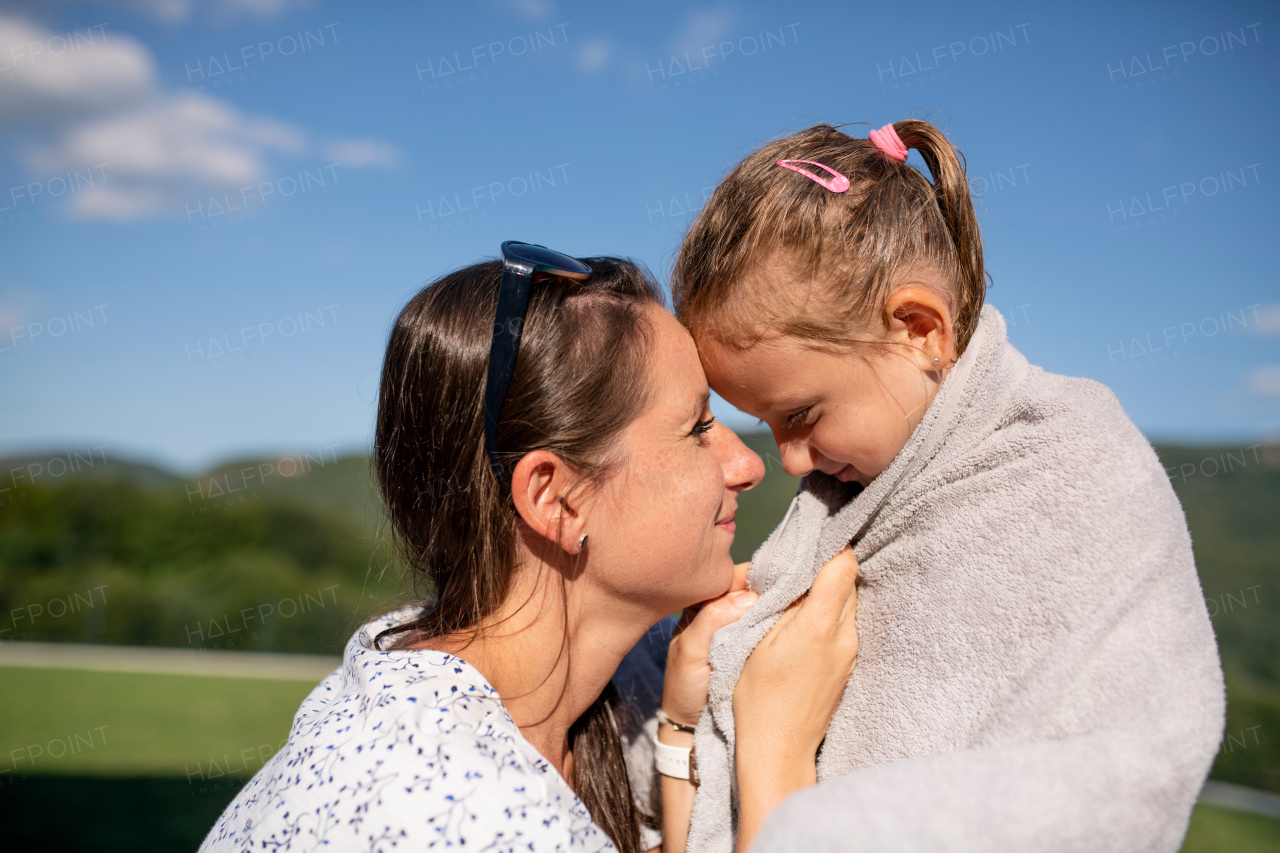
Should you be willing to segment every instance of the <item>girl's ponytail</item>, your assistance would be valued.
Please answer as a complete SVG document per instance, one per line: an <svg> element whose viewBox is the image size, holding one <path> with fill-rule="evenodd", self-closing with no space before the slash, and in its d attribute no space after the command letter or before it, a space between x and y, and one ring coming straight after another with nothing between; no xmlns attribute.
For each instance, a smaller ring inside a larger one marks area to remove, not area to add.
<svg viewBox="0 0 1280 853"><path fill-rule="evenodd" d="M906 147L917 149L933 177L934 194L954 247L959 275L955 322L956 341L967 342L976 328L985 296L986 280L981 237L970 193L963 155L954 148L940 129L925 121L905 120L894 123L893 128Z"/></svg>

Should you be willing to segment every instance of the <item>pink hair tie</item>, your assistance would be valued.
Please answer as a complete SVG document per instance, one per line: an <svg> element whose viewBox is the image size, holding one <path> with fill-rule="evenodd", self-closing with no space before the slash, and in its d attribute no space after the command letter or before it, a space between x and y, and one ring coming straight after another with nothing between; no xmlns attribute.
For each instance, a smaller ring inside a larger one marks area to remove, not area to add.
<svg viewBox="0 0 1280 853"><path fill-rule="evenodd" d="M842 193L848 190L850 186L850 181L846 176L823 164L806 160L779 160L776 165L807 177L831 192ZM832 175L830 179L824 178L795 164L804 164L816 167Z"/></svg>
<svg viewBox="0 0 1280 853"><path fill-rule="evenodd" d="M893 124L889 123L880 129L870 131L869 136L870 140L890 158L900 162L906 162L908 155L908 150L897 134Z"/></svg>

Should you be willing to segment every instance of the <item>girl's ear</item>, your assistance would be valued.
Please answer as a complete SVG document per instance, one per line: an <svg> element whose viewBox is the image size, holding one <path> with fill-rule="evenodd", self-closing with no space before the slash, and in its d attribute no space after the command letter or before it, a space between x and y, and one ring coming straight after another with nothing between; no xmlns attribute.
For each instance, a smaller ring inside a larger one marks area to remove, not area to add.
<svg viewBox="0 0 1280 853"><path fill-rule="evenodd" d="M886 313L889 322L891 338L902 341L923 355L922 367L930 370L950 367L955 357L953 321L947 303L931 289L920 285L907 285L892 292L886 304Z"/></svg>
<svg viewBox="0 0 1280 853"><path fill-rule="evenodd" d="M578 474L556 455L548 451L540 450L528 453L516 464L512 476L512 496L517 513L533 532L570 554L577 554L581 549L578 544L584 525L580 495L571 495L570 490L579 478Z"/></svg>

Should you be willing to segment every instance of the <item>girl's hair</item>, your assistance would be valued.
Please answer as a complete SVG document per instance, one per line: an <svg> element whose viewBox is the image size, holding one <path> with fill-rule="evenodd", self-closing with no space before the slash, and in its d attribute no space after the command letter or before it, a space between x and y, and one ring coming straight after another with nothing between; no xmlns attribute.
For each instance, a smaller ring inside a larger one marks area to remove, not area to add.
<svg viewBox="0 0 1280 853"><path fill-rule="evenodd" d="M493 260L461 269L422 289L402 310L391 333L382 370L373 463L398 549L410 570L433 589L416 619L381 632L375 640L395 635L394 648L405 648L436 637L475 638L498 612L510 592L518 557L518 518L508 485L500 485L492 471L484 443L483 398L502 264ZM641 266L617 258L589 258L594 274L583 282L543 275L534 282L510 389L500 414L497 436L504 460L512 465L532 449L551 450L581 476L572 488L591 488L623 461L617 450L618 434L646 408L650 390L646 372L653 331L642 309L663 302L662 292ZM611 684L570 730L574 787L596 821L624 853L638 851L640 812L633 800L614 712L620 698ZM546 542L556 561L564 554L553 542Z"/></svg>
<svg viewBox="0 0 1280 853"><path fill-rule="evenodd" d="M824 123L766 144L738 164L718 186L685 237L672 273L677 317L698 336L707 335L732 346L748 347L770 330L827 345L846 345L853 329L878 328L895 273L927 267L943 276L954 325L958 358L976 328L986 286L981 240L961 155L934 124L907 119L892 125L905 146L917 149L934 177L932 185L919 171L888 157L868 139L855 139ZM754 267L767 260L789 266L797 282L821 282L815 287L778 292L746 292L740 281ZM775 164L781 159L808 160L824 164L849 177L850 189L834 194L813 181Z"/></svg>

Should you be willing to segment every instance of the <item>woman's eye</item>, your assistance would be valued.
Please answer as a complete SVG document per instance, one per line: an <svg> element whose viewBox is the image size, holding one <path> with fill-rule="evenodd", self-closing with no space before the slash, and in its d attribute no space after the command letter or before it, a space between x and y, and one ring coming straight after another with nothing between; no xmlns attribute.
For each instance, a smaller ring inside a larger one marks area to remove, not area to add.
<svg viewBox="0 0 1280 853"><path fill-rule="evenodd" d="M703 436L711 430L715 423L714 416L704 420L697 421L690 434L695 436L701 441Z"/></svg>
<svg viewBox="0 0 1280 853"><path fill-rule="evenodd" d="M786 427L789 429L794 429L804 425L812 408L808 407L789 416L786 421Z"/></svg>

